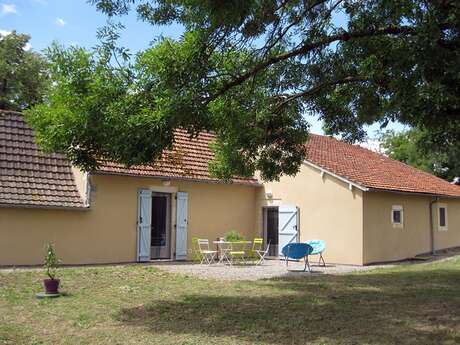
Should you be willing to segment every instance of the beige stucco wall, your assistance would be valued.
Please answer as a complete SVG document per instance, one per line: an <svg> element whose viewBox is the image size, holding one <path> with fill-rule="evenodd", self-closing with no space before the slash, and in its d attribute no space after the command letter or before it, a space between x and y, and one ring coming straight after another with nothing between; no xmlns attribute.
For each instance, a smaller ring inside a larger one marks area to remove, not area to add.
<svg viewBox="0 0 460 345"><path fill-rule="evenodd" d="M82 199L85 203L86 205L88 202L88 190L87 186L88 180L88 174L80 169L76 168L77 167L72 167L72 172L74 177L74 181L78 191Z"/></svg>
<svg viewBox="0 0 460 345"><path fill-rule="evenodd" d="M433 197L383 192L366 192L364 196L364 263L370 263L399 260L409 258L419 254L430 252L432 248L432 239L430 223L430 204L434 199ZM435 249L441 249L460 246L460 200L450 199L441 199L440 202L448 205L448 231L439 231L436 211L437 203L432 206L434 217L433 221L434 227L434 239ZM391 221L392 205L399 205L403 207L403 227L394 227Z"/></svg>
<svg viewBox="0 0 460 345"><path fill-rule="evenodd" d="M442 249L456 247L460 246L460 199L451 199L441 198L432 208L433 212L434 226L434 243L435 249ZM437 207L440 205L447 206L447 225L448 225L446 230L441 230L439 227L438 214Z"/></svg>
<svg viewBox="0 0 460 345"><path fill-rule="evenodd" d="M315 168L303 164L301 169L295 177L283 176L279 182L266 183L259 191L257 201L258 218L257 216L257 228L262 235L262 206L286 204L300 207L300 241L305 241L311 239L321 239L326 241L327 247L324 256L326 262L361 265L363 261L363 242L362 233L363 227L362 192L354 187L350 190L349 185L327 174L321 175L320 171ZM270 191L274 196L270 199L265 194Z"/></svg>
<svg viewBox="0 0 460 345"><path fill-rule="evenodd" d="M165 187L160 179L138 178L122 176L97 176L91 176L92 193L90 210L81 211L23 208L0 208L0 265L23 265L38 264L42 262L44 244L48 241L53 242L64 264L77 264L127 262L136 261L137 211L137 193L140 188L150 188L154 190L174 193L178 191L188 192L188 229L189 249L194 236L214 239L231 229L239 231L249 239L253 238L256 211L255 210L256 187L237 185L216 184L173 180ZM175 222L175 202L173 197L171 217L172 235ZM172 248L173 253L175 244L173 235Z"/></svg>

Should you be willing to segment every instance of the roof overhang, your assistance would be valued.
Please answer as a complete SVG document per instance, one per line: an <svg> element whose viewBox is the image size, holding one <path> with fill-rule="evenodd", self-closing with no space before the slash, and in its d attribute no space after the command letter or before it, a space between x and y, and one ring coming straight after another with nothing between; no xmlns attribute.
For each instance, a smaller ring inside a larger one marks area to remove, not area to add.
<svg viewBox="0 0 460 345"><path fill-rule="evenodd" d="M369 188L366 187L352 181L348 179L338 175L330 171L311 162L306 160L304 160L304 164L314 168L320 171L322 175L327 174L343 182L348 184L350 190L354 187L362 191L369 191Z"/></svg>
<svg viewBox="0 0 460 345"><path fill-rule="evenodd" d="M43 205L21 204L10 204L0 203L0 208L12 208L19 209L17 208L30 209L36 209L57 210L78 211L85 211L90 210L90 206L62 206L54 205L56 206L50 205Z"/></svg>
<svg viewBox="0 0 460 345"><path fill-rule="evenodd" d="M245 182L243 181L234 181L228 182L219 180L205 179L196 178L184 176L183 177L177 176L167 176L147 175L133 174L121 172L120 173L114 172L96 171L91 173L91 175L110 176L122 176L140 178L146 178L160 180L174 180L194 182L203 183L215 184L230 185L239 185L257 187L261 187L264 185L258 181Z"/></svg>
<svg viewBox="0 0 460 345"><path fill-rule="evenodd" d="M433 197L437 198L456 199L460 198L460 195L458 196L439 194L433 193L429 193L410 191L394 190L390 189L374 188L369 188L368 191L373 192L383 192L399 194L416 196Z"/></svg>

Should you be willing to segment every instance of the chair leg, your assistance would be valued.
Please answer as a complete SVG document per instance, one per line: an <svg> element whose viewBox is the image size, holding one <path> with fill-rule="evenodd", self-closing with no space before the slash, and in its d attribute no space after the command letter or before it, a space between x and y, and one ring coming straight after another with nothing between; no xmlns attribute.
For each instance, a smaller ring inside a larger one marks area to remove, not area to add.
<svg viewBox="0 0 460 345"><path fill-rule="evenodd" d="M225 264L224 260L225 261L227 261L225 262L231 265L231 262L227 254L228 253L223 252L221 255L220 261L219 262L223 264Z"/></svg>
<svg viewBox="0 0 460 345"><path fill-rule="evenodd" d="M308 266L308 270L311 274L311 271L309 263L308 256L306 256L305 259L305 263L304 272Z"/></svg>
<svg viewBox="0 0 460 345"><path fill-rule="evenodd" d="M210 256L209 265L213 263L215 260L215 258L216 254L214 253L212 254L210 254Z"/></svg>
<svg viewBox="0 0 460 345"><path fill-rule="evenodd" d="M256 264L257 265L259 265L263 263L265 259L265 255L266 255L265 253L261 255L262 254L258 253L259 257L259 259Z"/></svg>
<svg viewBox="0 0 460 345"><path fill-rule="evenodd" d="M320 265L322 260L323 264L323 267L327 266L326 265L323 257L321 253L320 256Z"/></svg>

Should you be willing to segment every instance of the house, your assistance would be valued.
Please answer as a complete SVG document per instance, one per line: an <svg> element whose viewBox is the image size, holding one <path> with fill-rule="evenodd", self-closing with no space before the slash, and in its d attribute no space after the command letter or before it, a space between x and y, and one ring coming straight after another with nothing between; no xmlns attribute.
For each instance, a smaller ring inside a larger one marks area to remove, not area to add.
<svg viewBox="0 0 460 345"><path fill-rule="evenodd" d="M62 155L41 153L34 142L34 134L19 113L0 111L0 265L26 265L42 263L44 242L53 242L64 264L84 264L146 261L151 259L185 259L190 250L192 237L200 237L214 240L233 228L249 238L253 237L256 192L261 184L255 179L234 179L231 184L221 183L208 175L207 162L213 157L208 145L212 139L212 135L202 134L195 140L190 141L185 133L179 132L176 137L176 146L170 156L153 166L127 168L111 163L104 163L96 173L86 174L71 166Z"/></svg>
<svg viewBox="0 0 460 345"><path fill-rule="evenodd" d="M264 184L259 198L258 208L262 208L264 216L260 225L266 233L296 233L288 228L286 230L278 228L285 221L278 223L275 217L285 217L284 212L291 214L297 209L297 224L301 241L318 238L327 241L327 261L332 262L362 265L366 264L399 260L436 250L460 246L460 188L441 179L400 162L356 145L351 145L330 137L312 134L306 146L308 157L295 177L283 177L277 182ZM278 238L283 243L292 235L268 236L273 239Z"/></svg>
<svg viewBox="0 0 460 345"><path fill-rule="evenodd" d="M193 237L207 238L212 241L230 230L240 231L248 240L261 235L271 244L272 254L276 256L284 243L317 238L326 240L328 248L324 258L330 262L362 265L375 262L398 260L439 249L460 246L460 187L378 154L328 137L312 135L306 146L308 157L297 176L281 178L279 182L261 183L255 178L235 178L229 183L223 183L209 176L207 164L213 156L208 144L214 139L213 134L203 133L191 140L183 131L177 131L173 150L166 152L162 159L151 166L126 167L105 161L95 173L87 174L70 165L63 155L42 153L35 144L33 132L18 112L0 111L0 265L32 265L41 263L45 242L53 242L64 264L81 264L147 261L154 259L190 259Z"/></svg>

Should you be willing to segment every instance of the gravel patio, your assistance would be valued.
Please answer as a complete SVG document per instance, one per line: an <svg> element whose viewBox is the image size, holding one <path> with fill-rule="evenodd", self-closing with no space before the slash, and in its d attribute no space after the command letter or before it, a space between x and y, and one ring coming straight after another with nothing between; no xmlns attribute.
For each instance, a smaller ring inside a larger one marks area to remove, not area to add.
<svg viewBox="0 0 460 345"><path fill-rule="evenodd" d="M263 264L258 266L250 264L233 266L215 263L210 265L202 265L198 263L175 261L160 261L148 263L165 271L198 277L204 279L215 279L228 281L241 280L255 280L282 277L301 277L313 275L338 275L356 272L373 270L380 268L389 268L401 265L414 265L436 261L441 261L455 257L460 256L460 247L438 251L434 256L429 254L417 256L416 258L390 263L361 266L333 264L328 264L324 267L318 264L316 260L310 260L311 273L302 271L304 266L303 261L296 262L290 260L288 270L287 269L284 261L275 258L265 260Z"/></svg>
<svg viewBox="0 0 460 345"><path fill-rule="evenodd" d="M235 280L254 280L292 276L298 277L311 275L330 274L344 274L359 271L364 271L374 269L381 266L362 266L342 265L328 264L324 267L314 263L310 263L311 269L311 273L302 271L304 266L303 262L289 261L289 272L287 269L284 260L268 259L261 265L244 264L231 266L217 263L208 265L189 262L167 261L155 262L153 265L163 270L170 272L194 276L204 279ZM389 268L392 265L384 265Z"/></svg>

